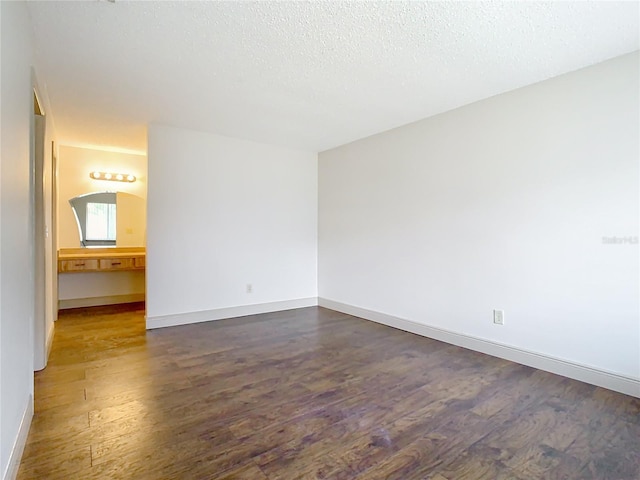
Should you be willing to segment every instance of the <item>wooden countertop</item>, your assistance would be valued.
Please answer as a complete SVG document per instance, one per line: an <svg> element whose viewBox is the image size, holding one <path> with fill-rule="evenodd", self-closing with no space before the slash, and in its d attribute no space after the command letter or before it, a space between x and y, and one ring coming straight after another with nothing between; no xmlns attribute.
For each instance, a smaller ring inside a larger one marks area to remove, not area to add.
<svg viewBox="0 0 640 480"><path fill-rule="evenodd" d="M90 259L113 258L137 257L146 255L146 247L106 247L104 248L74 248L60 249L58 252L58 260L77 259Z"/></svg>

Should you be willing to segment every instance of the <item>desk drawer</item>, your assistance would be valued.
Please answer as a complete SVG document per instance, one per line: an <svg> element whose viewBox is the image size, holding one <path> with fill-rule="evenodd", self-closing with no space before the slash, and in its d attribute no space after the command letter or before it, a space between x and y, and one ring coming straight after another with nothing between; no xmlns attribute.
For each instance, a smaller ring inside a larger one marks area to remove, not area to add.
<svg viewBox="0 0 640 480"><path fill-rule="evenodd" d="M59 271L63 272L90 271L97 270L99 266L99 263L97 259L72 259L68 260L59 260Z"/></svg>
<svg viewBox="0 0 640 480"><path fill-rule="evenodd" d="M100 270L129 270L134 268L134 258L128 258L115 258L99 259L99 266Z"/></svg>

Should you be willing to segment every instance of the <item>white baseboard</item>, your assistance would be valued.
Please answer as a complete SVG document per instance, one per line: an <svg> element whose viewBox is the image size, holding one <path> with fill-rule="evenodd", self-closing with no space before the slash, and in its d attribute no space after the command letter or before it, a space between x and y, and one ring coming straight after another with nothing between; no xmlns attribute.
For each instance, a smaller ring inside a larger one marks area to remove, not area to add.
<svg viewBox="0 0 640 480"><path fill-rule="evenodd" d="M134 294L129 294L106 296L83 298L59 300L59 309L61 310L65 309L87 307L129 303L145 301L145 293L138 293Z"/></svg>
<svg viewBox="0 0 640 480"><path fill-rule="evenodd" d="M546 355L447 330L434 327L378 312L373 311L324 298L318 298L318 305L330 309L379 323L402 330L448 343L546 371L636 397L640 397L640 379L629 377L583 365Z"/></svg>
<svg viewBox="0 0 640 480"><path fill-rule="evenodd" d="M20 464L28 436L29 431L34 412L33 396L30 394L21 420L19 430L8 460L6 471L4 473L3 480L15 480L17 476Z"/></svg>
<svg viewBox="0 0 640 480"><path fill-rule="evenodd" d="M317 296L299 299L248 305L224 308L204 311L190 312L179 314L156 316L147 316L146 323L147 329L151 329L197 323L251 315L281 311L314 306L317 306L318 302Z"/></svg>

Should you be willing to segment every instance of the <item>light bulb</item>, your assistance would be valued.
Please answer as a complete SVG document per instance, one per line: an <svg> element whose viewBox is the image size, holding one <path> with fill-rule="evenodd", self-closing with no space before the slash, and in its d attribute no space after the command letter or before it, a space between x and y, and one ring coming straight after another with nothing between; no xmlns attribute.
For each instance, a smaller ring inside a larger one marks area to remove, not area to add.
<svg viewBox="0 0 640 480"><path fill-rule="evenodd" d="M136 178L132 175L128 175L127 178L128 181L130 182L134 182Z"/></svg>
<svg viewBox="0 0 640 480"><path fill-rule="evenodd" d="M111 180L112 176L112 174L110 173L106 173L105 175L105 179L110 180Z"/></svg>
<svg viewBox="0 0 640 480"><path fill-rule="evenodd" d="M99 171L98 173L97 171L92 173L92 177L95 179L100 179L101 175Z"/></svg>
<svg viewBox="0 0 640 480"><path fill-rule="evenodd" d="M122 174L117 174L116 176L116 180L121 181L122 181L124 177L123 176Z"/></svg>

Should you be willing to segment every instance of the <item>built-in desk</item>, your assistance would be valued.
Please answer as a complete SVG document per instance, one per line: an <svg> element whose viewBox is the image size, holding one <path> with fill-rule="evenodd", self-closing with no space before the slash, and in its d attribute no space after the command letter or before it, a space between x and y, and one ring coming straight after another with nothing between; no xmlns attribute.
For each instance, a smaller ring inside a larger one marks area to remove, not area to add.
<svg viewBox="0 0 640 480"><path fill-rule="evenodd" d="M117 271L144 270L146 255L145 247L107 247L103 248L84 248L62 249L58 250L58 273L104 272Z"/></svg>

